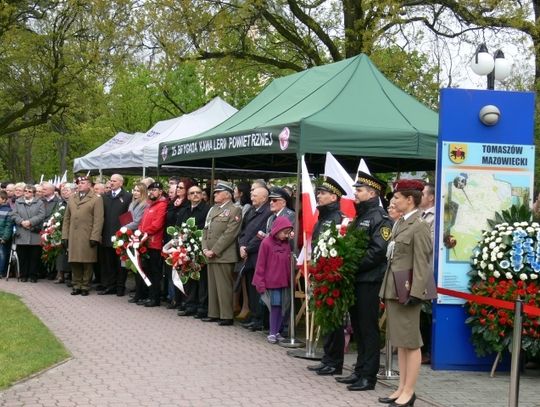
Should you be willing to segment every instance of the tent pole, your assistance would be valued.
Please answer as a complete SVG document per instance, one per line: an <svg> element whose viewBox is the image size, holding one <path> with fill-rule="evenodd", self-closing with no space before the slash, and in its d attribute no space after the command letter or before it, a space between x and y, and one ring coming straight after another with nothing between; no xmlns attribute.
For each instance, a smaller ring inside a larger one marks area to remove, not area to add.
<svg viewBox="0 0 540 407"><path fill-rule="evenodd" d="M211 171L210 188L210 200L213 206L214 202L213 198L215 179L215 159L216 158L212 157Z"/></svg>
<svg viewBox="0 0 540 407"><path fill-rule="evenodd" d="M146 169L143 165L142 170L142 178L144 179L146 176Z"/></svg>
<svg viewBox="0 0 540 407"><path fill-rule="evenodd" d="M289 338L278 343L279 345L288 348L296 348L305 346L305 343L297 339L296 340L295 325L295 308L294 304L295 300L295 288L296 266L296 258L298 241L300 197L301 175L301 157L297 157L297 179L296 183L297 187L297 191L295 199L295 220L294 231L293 248L295 255L291 257L290 288L290 296L291 294L290 304Z"/></svg>

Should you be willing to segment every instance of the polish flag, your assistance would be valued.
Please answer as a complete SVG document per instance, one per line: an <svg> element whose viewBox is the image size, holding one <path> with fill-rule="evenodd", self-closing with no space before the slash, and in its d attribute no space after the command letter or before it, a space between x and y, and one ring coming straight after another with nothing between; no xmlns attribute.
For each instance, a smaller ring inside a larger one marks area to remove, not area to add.
<svg viewBox="0 0 540 407"><path fill-rule="evenodd" d="M314 191L306 165L304 156L302 156L301 163L302 167L301 174L302 178L301 182L302 188L302 222L304 237L304 245L297 260L297 265L301 266L306 258L308 261L310 257L311 240L314 228L318 218L318 211L316 207L316 201Z"/></svg>
<svg viewBox="0 0 540 407"><path fill-rule="evenodd" d="M341 165L330 152L326 153L325 169L324 174L334 179L343 189L347 193L341 198L340 205L340 209L345 216L349 218L354 218L356 215L354 190L353 185L355 182Z"/></svg>

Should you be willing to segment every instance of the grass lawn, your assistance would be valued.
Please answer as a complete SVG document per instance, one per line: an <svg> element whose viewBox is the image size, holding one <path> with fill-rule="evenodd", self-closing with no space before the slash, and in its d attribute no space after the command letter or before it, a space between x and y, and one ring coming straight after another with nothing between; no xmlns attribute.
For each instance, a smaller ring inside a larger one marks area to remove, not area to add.
<svg viewBox="0 0 540 407"><path fill-rule="evenodd" d="M21 301L17 296L0 291L0 389L6 388L17 381L42 370L69 357L69 353L50 331Z"/></svg>

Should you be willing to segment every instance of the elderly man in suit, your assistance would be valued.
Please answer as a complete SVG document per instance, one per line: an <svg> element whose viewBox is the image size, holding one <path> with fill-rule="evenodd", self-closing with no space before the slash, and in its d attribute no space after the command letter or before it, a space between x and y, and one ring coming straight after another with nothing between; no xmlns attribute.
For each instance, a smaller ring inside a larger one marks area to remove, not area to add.
<svg viewBox="0 0 540 407"><path fill-rule="evenodd" d="M97 260L97 247L100 242L104 218L102 198L94 193L90 179L85 176L77 178L78 191L70 197L64 216L62 231L62 240L64 247L68 247L68 261L71 265L73 290L71 295L89 295L89 287L93 272L92 266Z"/></svg>
<svg viewBox="0 0 540 407"><path fill-rule="evenodd" d="M208 266L208 316L201 320L207 322L217 322L221 326L233 325L233 275L235 263L239 260L236 240L241 228L242 220L241 208L234 205L233 200L234 187L230 182L219 181L214 190L214 205L208 213L205 224L202 241L203 253L207 260Z"/></svg>
<svg viewBox="0 0 540 407"><path fill-rule="evenodd" d="M125 284L127 277L127 271L125 267L121 267L120 259L112 245L111 237L120 229L121 225L119 217L127 212L132 199L132 194L123 188L124 178L118 174L113 174L110 179L111 190L102 195L104 210L104 224L102 234L102 249L101 282L104 287L103 291L98 292L99 295L115 294L119 296L123 296L125 291Z"/></svg>

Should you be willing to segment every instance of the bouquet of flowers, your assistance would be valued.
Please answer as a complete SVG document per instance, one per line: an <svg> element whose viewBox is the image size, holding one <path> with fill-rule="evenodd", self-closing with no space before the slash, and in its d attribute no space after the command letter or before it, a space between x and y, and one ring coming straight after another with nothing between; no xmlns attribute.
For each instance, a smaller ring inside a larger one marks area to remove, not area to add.
<svg viewBox="0 0 540 407"><path fill-rule="evenodd" d="M362 229L351 228L347 229L341 228L334 225L322 232L313 251L313 261L308 271L312 289L312 293L310 305L314 311L314 321L320 327L323 334L330 332L342 326L344 317L355 301L354 282L359 260L364 256L368 243L367 233Z"/></svg>
<svg viewBox="0 0 540 407"><path fill-rule="evenodd" d="M540 303L539 285L540 263L540 224L536 222L523 221L492 223L492 231L483 231L483 237L473 252L470 286L471 292L476 295L510 301L515 301L519 296L525 304L538 307ZM500 352L506 349L511 350L514 311L497 308L493 306L468 302L466 306L469 316L466 323L472 327L472 340L477 354L481 356L494 352ZM523 314L522 348L532 356L540 352L540 318Z"/></svg>
<svg viewBox="0 0 540 407"><path fill-rule="evenodd" d="M172 238L163 248L162 254L165 258L166 263L179 272L179 276L182 284L186 284L189 279L200 280L200 271L205 260L202 251L202 230L197 229L195 218L189 218L179 226L171 226L167 228L167 232Z"/></svg>
<svg viewBox="0 0 540 407"><path fill-rule="evenodd" d="M147 250L148 251L146 234L137 229L134 231L123 226L111 237L112 245L120 259L126 265L124 266L137 274L137 268L127 252L128 248L133 248L133 250L138 252L139 258L143 258L148 257Z"/></svg>
<svg viewBox="0 0 540 407"><path fill-rule="evenodd" d="M58 256L62 250L61 239L62 241L62 227L65 210L65 206L61 205L58 208L44 224L43 228L40 232L42 251L42 260L47 264L54 265Z"/></svg>

